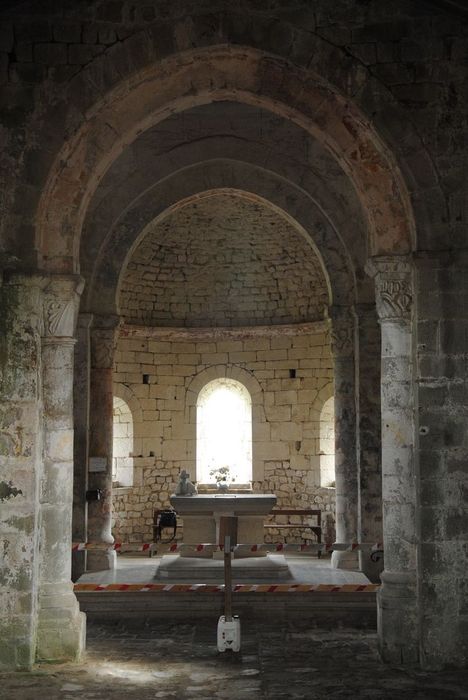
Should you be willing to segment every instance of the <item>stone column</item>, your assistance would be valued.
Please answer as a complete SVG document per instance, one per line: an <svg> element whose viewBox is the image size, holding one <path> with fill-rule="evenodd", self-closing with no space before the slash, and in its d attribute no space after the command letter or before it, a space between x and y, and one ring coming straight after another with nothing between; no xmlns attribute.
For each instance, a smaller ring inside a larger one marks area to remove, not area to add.
<svg viewBox="0 0 468 700"><path fill-rule="evenodd" d="M332 352L334 363L335 454L336 521L336 542L341 543L357 542L358 485L356 455L356 411L354 351L355 343L355 320L352 308L334 306L330 308ZM331 555L333 568L358 569L358 552L335 552Z"/></svg>
<svg viewBox="0 0 468 700"><path fill-rule="evenodd" d="M39 562L39 524L40 518L39 495L40 477L42 465L41 405L41 369L42 277L15 274L6 279L0 276L0 551L1 569L0 594L0 670L30 669L35 659Z"/></svg>
<svg viewBox="0 0 468 700"><path fill-rule="evenodd" d="M359 304L354 307L357 319L357 439L358 497L358 542L382 543L382 498L381 453L381 403L380 394L381 336L375 304ZM359 552L360 569L374 582L380 583L380 574L383 568L383 558L379 557L377 561L372 560L369 552Z"/></svg>
<svg viewBox="0 0 468 700"><path fill-rule="evenodd" d="M419 658L416 568L417 553L416 508L416 480L414 456L415 433L414 428L413 359L411 317L413 296L412 265L405 256L381 257L370 259L367 268L369 274L375 278L377 309L381 326L382 341L381 388L382 431L382 467L384 563L385 568L381 576L382 586L378 595L378 630L381 653L385 661L393 663L413 663Z"/></svg>
<svg viewBox="0 0 468 700"><path fill-rule="evenodd" d="M91 333L90 431L89 438L89 454L88 485L89 491L100 490L101 499L88 501L88 542L112 544L114 540L111 533L112 503L112 462L113 440L113 372L114 356L120 319L115 317L95 317ZM90 551L87 557L87 571L111 569L115 567L116 557L115 551L109 550Z"/></svg>
<svg viewBox="0 0 468 700"><path fill-rule="evenodd" d="M74 481L72 535L74 542L87 542L87 526L88 510L86 498L86 493L88 486L89 430L90 386L90 328L93 318L93 314L79 313L76 334L74 381ZM73 552L72 559L72 580L76 581L86 570L87 550Z"/></svg>
<svg viewBox="0 0 468 700"><path fill-rule="evenodd" d="M39 620L37 634L37 659L51 661L73 660L79 658L85 644L85 615L80 612L71 581L71 541L73 482L73 364L75 324L82 284L81 278L57 275L48 279L44 291L44 322L42 342L44 457L41 490L41 557L39 603Z"/></svg>

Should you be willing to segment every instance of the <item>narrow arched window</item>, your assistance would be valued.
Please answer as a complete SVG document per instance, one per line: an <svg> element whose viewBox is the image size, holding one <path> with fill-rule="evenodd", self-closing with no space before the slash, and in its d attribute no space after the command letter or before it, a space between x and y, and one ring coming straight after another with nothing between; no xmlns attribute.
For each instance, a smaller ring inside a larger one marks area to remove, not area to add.
<svg viewBox="0 0 468 700"><path fill-rule="evenodd" d="M127 403L122 399L118 397L114 397L113 402L113 481L120 486L133 486L133 419L131 411Z"/></svg>
<svg viewBox="0 0 468 700"><path fill-rule="evenodd" d="M197 406L197 482L204 484L214 484L217 480L217 470L227 468L227 481L236 484L248 484L252 479L252 404L250 394L244 385L234 379L220 378L211 381L204 386L198 395Z"/></svg>
<svg viewBox="0 0 468 700"><path fill-rule="evenodd" d="M335 440L334 417L334 398L332 395L323 405L320 416L320 485L323 487L335 487Z"/></svg>

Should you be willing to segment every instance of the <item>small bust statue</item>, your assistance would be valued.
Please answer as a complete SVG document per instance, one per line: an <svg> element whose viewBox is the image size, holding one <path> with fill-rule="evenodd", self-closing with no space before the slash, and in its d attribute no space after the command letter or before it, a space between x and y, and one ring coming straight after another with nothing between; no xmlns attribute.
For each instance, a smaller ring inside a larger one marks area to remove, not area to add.
<svg viewBox="0 0 468 700"><path fill-rule="evenodd" d="M176 488L175 493L176 496L192 496L198 493L196 488L194 484L190 481L188 473L184 470L182 470L179 477L179 481Z"/></svg>

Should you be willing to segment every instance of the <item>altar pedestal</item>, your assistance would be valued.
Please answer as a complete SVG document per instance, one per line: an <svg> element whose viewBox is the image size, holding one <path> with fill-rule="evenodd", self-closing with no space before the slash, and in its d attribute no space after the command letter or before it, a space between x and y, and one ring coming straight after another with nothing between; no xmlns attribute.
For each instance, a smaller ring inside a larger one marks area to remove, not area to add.
<svg viewBox="0 0 468 700"><path fill-rule="evenodd" d="M264 543L264 518L275 506L277 499L274 494L235 494L229 493L210 495L206 494L190 496L171 496L170 500L171 504L184 521L184 544L215 543L220 543L220 518L225 517L237 517L237 542L249 544ZM180 556L212 558L212 553L204 551L184 554ZM252 552L242 553L241 558L265 556L265 553Z"/></svg>

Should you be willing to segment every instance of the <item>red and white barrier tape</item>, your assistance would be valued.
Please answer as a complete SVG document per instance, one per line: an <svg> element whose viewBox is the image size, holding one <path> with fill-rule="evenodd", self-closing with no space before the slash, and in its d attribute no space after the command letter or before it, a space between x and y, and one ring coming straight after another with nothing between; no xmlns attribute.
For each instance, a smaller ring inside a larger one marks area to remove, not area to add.
<svg viewBox="0 0 468 700"><path fill-rule="evenodd" d="M252 552L271 551L280 552L284 551L309 552L354 551L383 551L383 543L338 543L328 544L324 543L298 544L270 543L259 543L257 544L238 544L231 549L236 552ZM224 550L223 545L204 543L196 544L174 543L165 544L159 543L144 543L140 544L124 543L107 544L103 543L72 543L72 551L81 551L90 549L126 551L146 551L155 549L159 552L170 553L184 552L184 553L208 551L212 552Z"/></svg>
<svg viewBox="0 0 468 700"><path fill-rule="evenodd" d="M157 547L156 543L121 543L117 542L112 544L100 543L72 543L72 551L97 550L135 551L147 551L155 549Z"/></svg>
<svg viewBox="0 0 468 700"><path fill-rule="evenodd" d="M175 583L171 584L155 583L142 583L138 584L116 583L103 584L89 583L78 583L74 585L74 592L155 592L164 593L185 592L218 593L224 592L224 584L195 584ZM378 590L379 584L345 584L341 585L327 584L266 584L235 584L232 589L234 593L357 593L372 593Z"/></svg>

